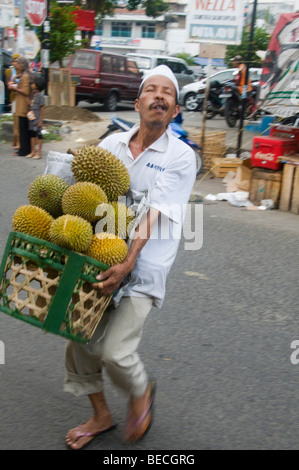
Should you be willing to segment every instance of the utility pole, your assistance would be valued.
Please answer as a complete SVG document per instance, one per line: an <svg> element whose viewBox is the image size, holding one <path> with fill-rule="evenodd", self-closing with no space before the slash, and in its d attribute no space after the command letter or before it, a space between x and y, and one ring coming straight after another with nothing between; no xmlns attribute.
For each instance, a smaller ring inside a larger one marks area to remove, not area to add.
<svg viewBox="0 0 299 470"><path fill-rule="evenodd" d="M251 65L252 52L253 46L254 31L258 0L254 0L254 1L251 26L248 53L246 64L246 71L245 84L243 88L242 102L241 107L241 113L239 131L237 149L237 155L239 158L241 151L243 133L244 115L246 105L247 97L247 92L249 73L249 69Z"/></svg>
<svg viewBox="0 0 299 470"><path fill-rule="evenodd" d="M25 53L25 0L20 0L19 11L19 15L18 34L18 51L22 57Z"/></svg>
<svg viewBox="0 0 299 470"><path fill-rule="evenodd" d="M48 95L49 67L50 61L50 42L49 38L50 28L50 20L49 16L50 4L50 0L47 0L47 14L44 22L43 22L42 45L41 55L42 67L45 80L45 95Z"/></svg>

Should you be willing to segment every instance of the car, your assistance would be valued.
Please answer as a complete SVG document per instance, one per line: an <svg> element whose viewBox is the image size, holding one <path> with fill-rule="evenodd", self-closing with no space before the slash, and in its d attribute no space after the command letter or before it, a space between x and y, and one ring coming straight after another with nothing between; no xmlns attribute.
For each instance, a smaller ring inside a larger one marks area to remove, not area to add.
<svg viewBox="0 0 299 470"><path fill-rule="evenodd" d="M4 85L4 103L0 103L4 105L4 110L5 112L9 111L10 107L10 103L9 96L10 93L7 87L7 84L5 78L5 71L11 66L12 58L12 53L2 48L1 52L2 58L1 76L0 78Z"/></svg>
<svg viewBox="0 0 299 470"><path fill-rule="evenodd" d="M127 56L133 58L136 62L139 69L142 72L143 76L150 72L154 68L159 65L167 65L172 71L176 77L178 81L179 88L181 88L189 83L193 83L196 78L196 76L192 70L188 66L186 62L182 59L176 57L160 55L154 55L138 53L128 53Z"/></svg>
<svg viewBox="0 0 299 470"><path fill-rule="evenodd" d="M106 110L112 112L116 111L118 103L123 100L133 102L137 97L138 92L142 79L142 75L139 70L135 61L131 58L124 55L90 49L79 49L71 56L68 67L76 83L76 104L83 100L92 103L98 102L104 104Z"/></svg>
<svg viewBox="0 0 299 470"><path fill-rule="evenodd" d="M202 79L191 84L185 85L180 91L179 100L179 104L184 107L189 111L194 111L198 108L197 94L200 90L204 89L206 85L207 78L206 77ZM210 81L216 81L221 84L229 80L232 80L236 74L238 70L237 68L233 68L229 69L226 69L215 73L210 76ZM250 79L253 81L259 81L263 69L255 68L250 68Z"/></svg>

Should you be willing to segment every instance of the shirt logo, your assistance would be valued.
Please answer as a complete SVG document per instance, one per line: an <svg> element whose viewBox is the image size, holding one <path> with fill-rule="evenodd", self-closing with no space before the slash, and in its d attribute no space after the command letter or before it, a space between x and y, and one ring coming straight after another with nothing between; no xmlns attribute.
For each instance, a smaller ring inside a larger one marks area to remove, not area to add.
<svg viewBox="0 0 299 470"><path fill-rule="evenodd" d="M150 168L154 168L153 169L161 172L165 171L165 167L163 168L159 166L152 163L148 162L146 166Z"/></svg>

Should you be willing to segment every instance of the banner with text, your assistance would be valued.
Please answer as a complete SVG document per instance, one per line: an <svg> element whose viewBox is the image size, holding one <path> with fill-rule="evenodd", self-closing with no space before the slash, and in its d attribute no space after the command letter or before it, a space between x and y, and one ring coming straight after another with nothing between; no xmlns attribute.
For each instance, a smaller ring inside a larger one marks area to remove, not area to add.
<svg viewBox="0 0 299 470"><path fill-rule="evenodd" d="M190 0L190 12L187 20L190 39L204 43L214 43L232 45L236 45L241 43L242 30L244 25L244 18L245 0Z"/></svg>
<svg viewBox="0 0 299 470"><path fill-rule="evenodd" d="M6 27L13 28L15 25L15 0L0 0L0 27L4 28Z"/></svg>

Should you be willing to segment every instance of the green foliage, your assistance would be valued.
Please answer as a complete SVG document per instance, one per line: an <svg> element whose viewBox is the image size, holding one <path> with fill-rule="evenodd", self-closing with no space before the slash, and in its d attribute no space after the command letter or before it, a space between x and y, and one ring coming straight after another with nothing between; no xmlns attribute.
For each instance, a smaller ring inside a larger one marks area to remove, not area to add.
<svg viewBox="0 0 299 470"><path fill-rule="evenodd" d="M176 57L183 59L187 64L191 66L196 65L196 62L195 62L193 57L189 57L191 56L187 53L179 53L175 55L177 56Z"/></svg>
<svg viewBox="0 0 299 470"><path fill-rule="evenodd" d="M81 47L81 44L78 44L75 38L77 30L77 25L71 12L75 10L74 6L69 6L63 5L63 7L59 6L56 0L51 0L50 7L50 31L49 36L50 58L50 63L58 62L61 68L63 65L63 59L69 56L77 49ZM41 41L43 41L43 27L39 27L37 33Z"/></svg>
<svg viewBox="0 0 299 470"><path fill-rule="evenodd" d="M106 15L113 15L114 8L115 9L118 5L118 4L117 0L88 0L84 1L80 0L75 0L74 3L75 6L79 6L83 9L94 10L96 14L96 17L102 18Z"/></svg>
<svg viewBox="0 0 299 470"><path fill-rule="evenodd" d="M61 7L56 3L52 2L50 8L50 62L52 63L58 61L60 66L63 66L62 60L72 54L78 47L75 37L77 30L77 25L71 12L74 10L74 7L69 7L65 6Z"/></svg>
<svg viewBox="0 0 299 470"><path fill-rule="evenodd" d="M127 3L127 8L130 10L135 10L139 7L144 8L147 16L155 18L159 16L168 10L169 6L169 4L163 0L128 0Z"/></svg>
<svg viewBox="0 0 299 470"><path fill-rule="evenodd" d="M267 50L270 38L271 37L264 28L259 27L255 27L253 40L252 47L252 54L251 67L260 67L262 64L262 60L257 56L255 52L259 50ZM243 56L245 63L248 55L249 44L250 40L250 32L244 28L242 35L242 40L240 45L234 46L227 46L225 60L226 64L231 67L230 59L237 55Z"/></svg>

